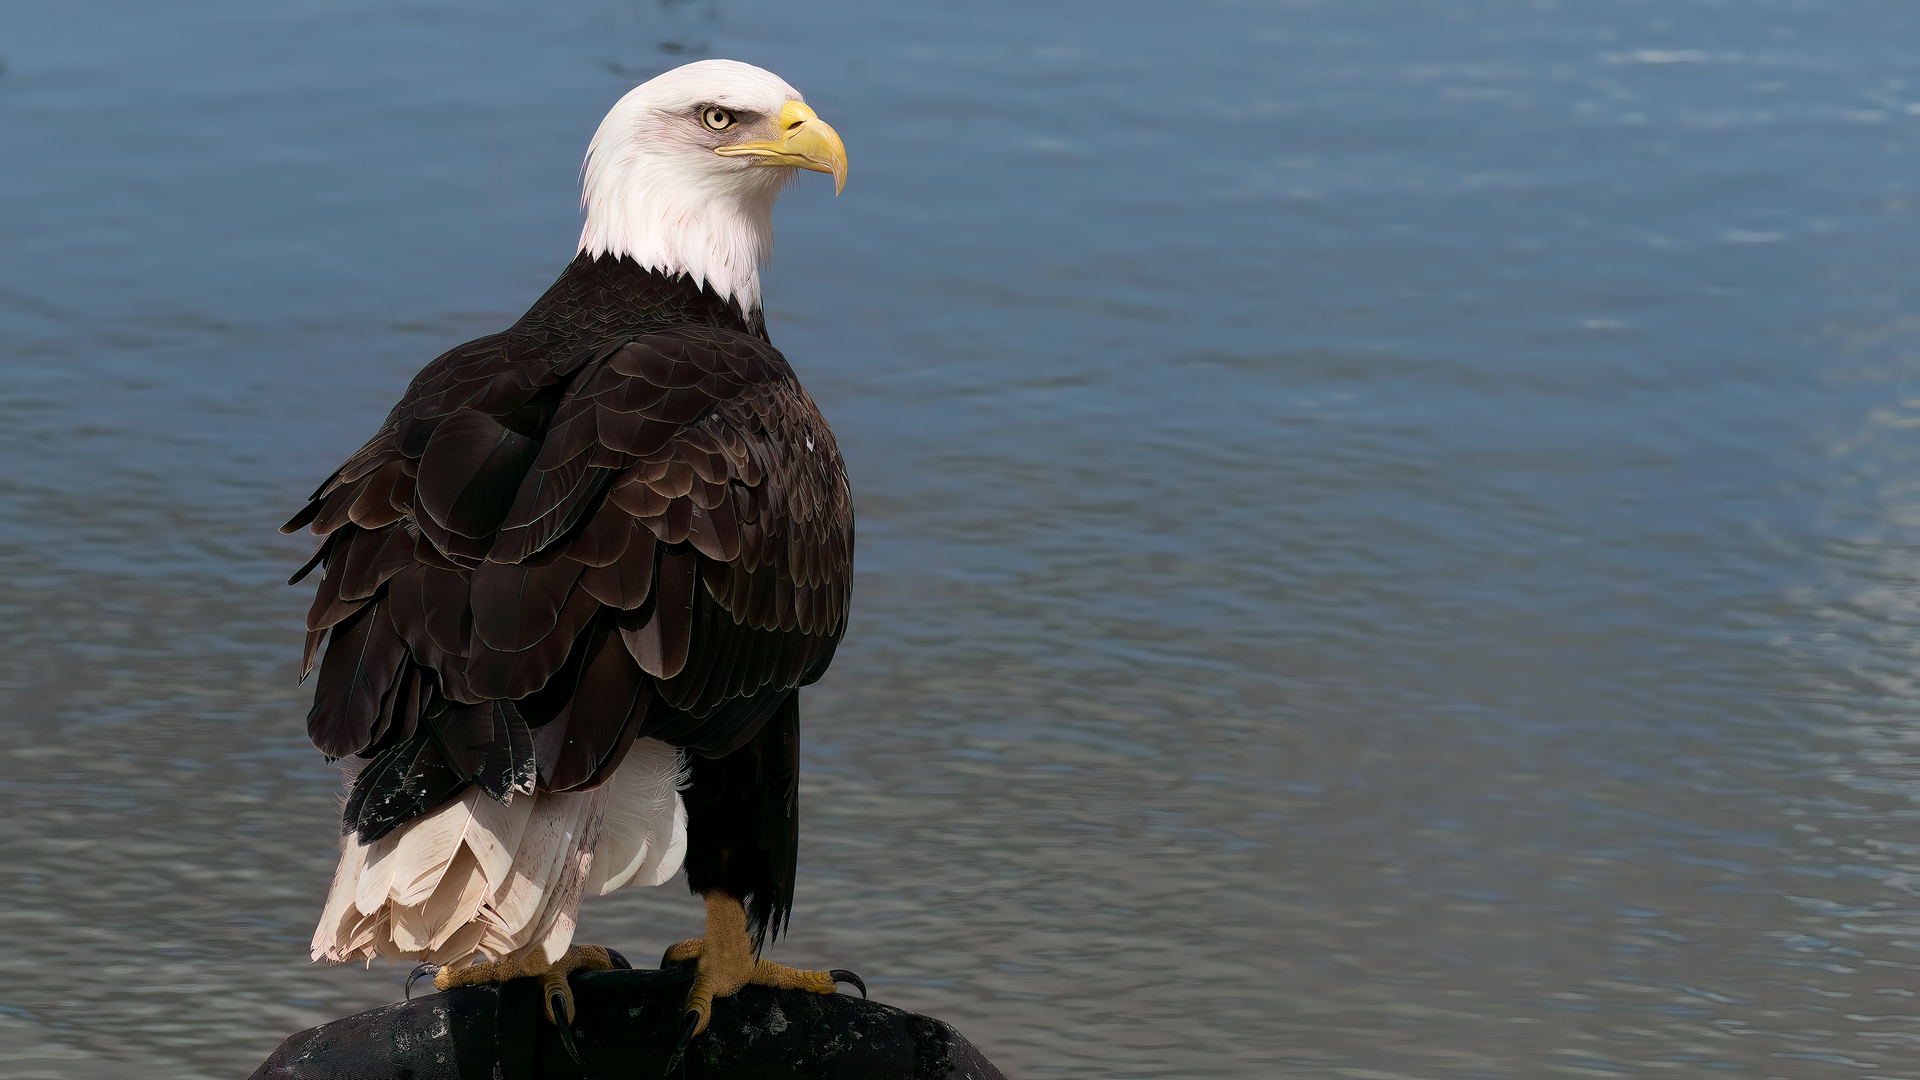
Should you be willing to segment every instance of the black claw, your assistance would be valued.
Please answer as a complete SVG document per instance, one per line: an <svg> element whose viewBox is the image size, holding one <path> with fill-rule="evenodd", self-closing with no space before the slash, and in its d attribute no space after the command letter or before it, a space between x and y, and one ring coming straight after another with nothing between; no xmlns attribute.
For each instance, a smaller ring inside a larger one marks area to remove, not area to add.
<svg viewBox="0 0 1920 1080"><path fill-rule="evenodd" d="M556 1027L561 1040L570 1058L577 1064L583 1064L570 1023L566 1017L565 998L561 993L556 992L551 995L549 1004L556 1021Z"/></svg>
<svg viewBox="0 0 1920 1080"><path fill-rule="evenodd" d="M676 1052L684 1050L689 1043L700 1020L700 1014L696 1011L688 1011L685 1015L682 1029L675 1046Z"/></svg>
<svg viewBox="0 0 1920 1080"><path fill-rule="evenodd" d="M606 950L610 961L615 969L626 970L630 970L632 965L623 954L608 947Z"/></svg>
<svg viewBox="0 0 1920 1080"><path fill-rule="evenodd" d="M831 969L828 973L836 982L854 985L858 989L864 999L869 997L865 982L855 973L845 969Z"/></svg>
<svg viewBox="0 0 1920 1080"><path fill-rule="evenodd" d="M671 947L667 952L663 953L662 957L657 967L661 969L667 969L671 962Z"/></svg>
<svg viewBox="0 0 1920 1080"><path fill-rule="evenodd" d="M406 1001L411 999L411 989L415 982L422 978L430 977L438 973L439 966L429 963L421 963L415 967L409 975L405 983L404 994Z"/></svg>

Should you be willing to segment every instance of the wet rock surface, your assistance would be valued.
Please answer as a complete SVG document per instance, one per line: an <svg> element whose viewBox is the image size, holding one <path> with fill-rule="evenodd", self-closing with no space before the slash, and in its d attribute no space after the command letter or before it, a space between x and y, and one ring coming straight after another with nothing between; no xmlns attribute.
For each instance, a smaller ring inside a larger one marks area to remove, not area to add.
<svg viewBox="0 0 1920 1080"><path fill-rule="evenodd" d="M1005 1080L965 1038L944 1022L845 994L825 995L751 987L718 1002L708 1031L692 1041L682 1057L673 1052L691 972L683 969L581 972L572 978L578 1011L573 1026L582 1061L576 1064L540 1011L536 981L528 979L419 997L324 1024L289 1037L252 1075L252 1080L580 1080L591 1078L811 1077L874 1080Z"/></svg>

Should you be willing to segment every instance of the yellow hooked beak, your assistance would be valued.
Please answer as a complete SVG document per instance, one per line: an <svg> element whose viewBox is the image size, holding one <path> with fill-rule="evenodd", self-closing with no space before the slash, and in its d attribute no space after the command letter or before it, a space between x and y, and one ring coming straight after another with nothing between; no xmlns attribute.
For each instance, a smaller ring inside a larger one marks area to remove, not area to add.
<svg viewBox="0 0 1920 1080"><path fill-rule="evenodd" d="M835 130L819 118L809 106L798 100L785 102L777 124L781 134L778 139L719 147L715 152L724 156L748 156L762 159L757 163L786 165L834 175L837 195L843 189L848 165L844 144Z"/></svg>

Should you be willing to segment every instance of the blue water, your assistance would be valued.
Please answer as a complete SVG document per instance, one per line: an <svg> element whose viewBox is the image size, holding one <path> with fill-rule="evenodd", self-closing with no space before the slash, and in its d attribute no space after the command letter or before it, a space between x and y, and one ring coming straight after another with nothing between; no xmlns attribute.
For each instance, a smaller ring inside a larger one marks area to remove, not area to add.
<svg viewBox="0 0 1920 1080"><path fill-rule="evenodd" d="M853 475L862 531L852 633L807 706L800 903L781 960L861 970L880 999L951 1020L1012 1076L1536 1078L1554 1076L1920 1077L1920 233L1920 8L1883 1L894 4L51 4L21 0L0 14L0 976L0 1077L244 1076L288 1032L398 997L401 969L312 969L304 947L333 863L333 774L305 743L296 667L302 594L278 584L307 551L272 529L375 425L420 363L519 314L573 252L579 156L605 108L632 84L685 60L728 55L778 71L846 137L853 169L840 199L816 176L783 199L767 291L772 332L835 425ZM700 910L678 885L589 902L583 935L643 958L696 929Z"/></svg>

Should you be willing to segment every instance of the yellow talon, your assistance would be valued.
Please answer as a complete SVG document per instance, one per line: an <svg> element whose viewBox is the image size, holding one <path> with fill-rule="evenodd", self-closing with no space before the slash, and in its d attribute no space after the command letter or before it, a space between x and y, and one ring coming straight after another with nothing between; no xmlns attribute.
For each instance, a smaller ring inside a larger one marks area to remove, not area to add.
<svg viewBox="0 0 1920 1080"><path fill-rule="evenodd" d="M696 1018L691 1030L686 1032L686 1037L690 1038L703 1032L707 1027L710 1020L713 995L709 986L703 985L697 980L686 1004L686 1012Z"/></svg>
<svg viewBox="0 0 1920 1080"><path fill-rule="evenodd" d="M793 989L825 994L835 994L838 988L834 976L827 972L797 969L762 959L757 964L754 973L749 979L749 983L781 989Z"/></svg>
<svg viewBox="0 0 1920 1080"><path fill-rule="evenodd" d="M866 990L856 975L838 970L828 972L797 969L754 956L744 907L738 899L716 890L705 894L707 925L705 936L671 946L663 958L663 964L697 958L698 968L684 1008L691 1023L685 1025L678 1045L683 1048L690 1039L705 1031L710 1021L714 1000L732 995L748 984L829 994L837 992L837 981L848 981Z"/></svg>
<svg viewBox="0 0 1920 1080"><path fill-rule="evenodd" d="M665 968L666 964L698 958L702 954L703 939L696 938L680 942L670 947L663 956L661 966Z"/></svg>
<svg viewBox="0 0 1920 1080"><path fill-rule="evenodd" d="M469 986L499 983L521 977L541 977L542 1008L549 1021L557 1025L563 1022L553 1014L552 1001L556 994L560 997L566 1014L565 1023L571 1023L576 1013L568 976L577 970L607 970L615 967L605 947L594 945L573 945L561 958L550 965L541 963L535 955L515 960L474 964L457 969L443 968L433 977L436 988L443 991Z"/></svg>

